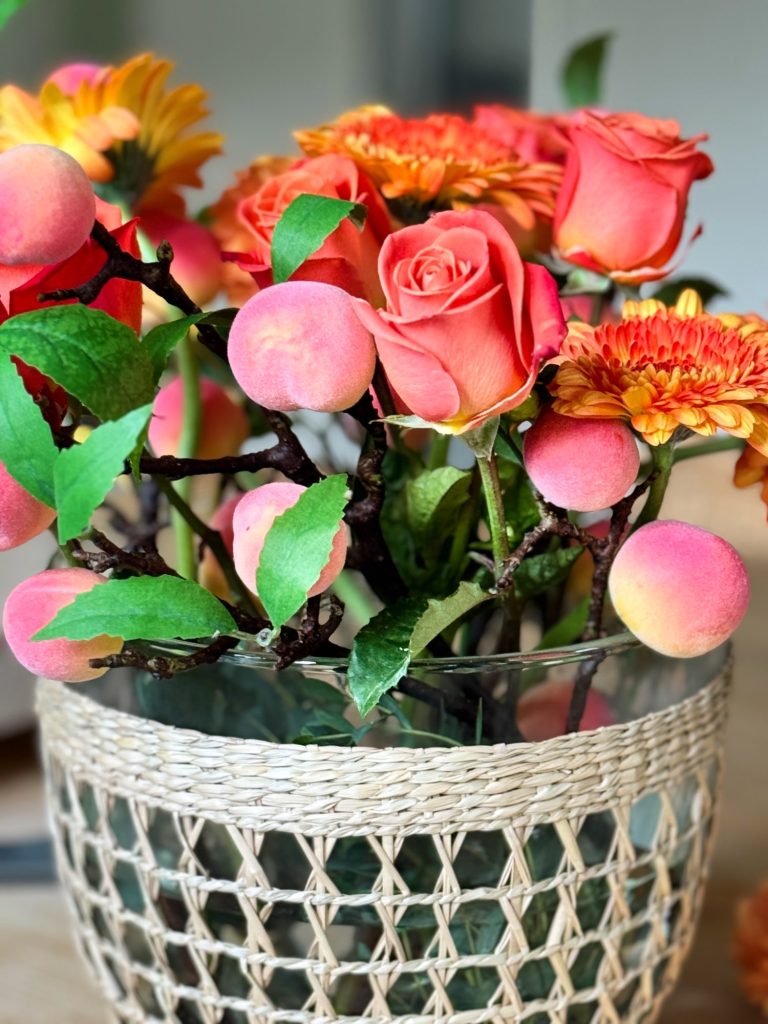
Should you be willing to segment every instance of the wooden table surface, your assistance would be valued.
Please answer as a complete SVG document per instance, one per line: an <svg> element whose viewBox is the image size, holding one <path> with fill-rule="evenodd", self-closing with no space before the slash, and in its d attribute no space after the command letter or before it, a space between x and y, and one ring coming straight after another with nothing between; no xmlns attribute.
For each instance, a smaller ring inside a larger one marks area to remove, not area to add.
<svg viewBox="0 0 768 1024"><path fill-rule="evenodd" d="M665 514L669 518L683 518L718 532L735 544L746 558L753 583L753 603L736 639L737 669L728 734L725 791L708 895L696 941L681 981L664 1012L660 1024L756 1024L761 1016L743 1002L729 954L731 924L736 901L751 891L768 872L768 528L757 490L735 491L729 486L733 457L727 453L698 464L694 459L679 466ZM110 1013L88 978L69 937L69 925L61 893L54 885L0 886L0 1024L109 1024ZM40 777L32 764L15 764L0 745L0 840L41 835L43 816ZM701 487L706 466L707 491Z"/></svg>

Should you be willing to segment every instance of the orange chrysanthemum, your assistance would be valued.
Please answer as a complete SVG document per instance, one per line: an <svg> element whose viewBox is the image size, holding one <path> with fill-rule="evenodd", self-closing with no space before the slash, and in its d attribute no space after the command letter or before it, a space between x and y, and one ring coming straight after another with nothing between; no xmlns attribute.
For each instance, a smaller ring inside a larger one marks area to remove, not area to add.
<svg viewBox="0 0 768 1024"><path fill-rule="evenodd" d="M687 289L672 309L655 300L625 303L621 322L594 327L572 322L559 356L560 365L551 387L557 412L572 416L626 418L650 445L666 443L679 426L708 437L719 428L734 436L744 438L759 451L768 456L768 333L751 329L751 325L728 326L719 318L704 312L699 295Z"/></svg>
<svg viewBox="0 0 768 1024"><path fill-rule="evenodd" d="M208 114L205 108L206 91L192 83L167 90L166 81L174 65L170 62L156 59L152 54L141 54L117 68L105 67L90 78L83 79L71 95L65 94L54 81L47 81L36 98L11 85L0 90L0 150L22 142L47 142L72 153L95 182L110 182L117 196L134 208L152 208L182 215L185 206L178 190L184 186L201 186L199 169L206 160L221 151L222 135L210 132L190 132L190 128Z"/></svg>
<svg viewBox="0 0 768 1024"><path fill-rule="evenodd" d="M258 191L267 180L285 172L296 162L295 158L280 156L263 156L253 161L246 169L237 172L235 184L223 192L219 200L210 210L210 227L223 252L249 252L254 246L257 237L237 213L241 202ZM258 289L252 276L232 262L225 262L223 268L223 285L229 301L236 305L241 305Z"/></svg>
<svg viewBox="0 0 768 1024"><path fill-rule="evenodd" d="M735 464L733 482L737 487L742 488L762 483L761 500L768 506L768 456L762 454L751 447L746 447Z"/></svg>
<svg viewBox="0 0 768 1024"><path fill-rule="evenodd" d="M734 956L742 972L741 979L742 987L749 1001L759 1007L764 1014L768 1016L768 884L763 884L755 895L750 899L742 901L738 906L733 948Z"/></svg>
<svg viewBox="0 0 768 1024"><path fill-rule="evenodd" d="M552 219L557 190L562 179L562 169L553 163L524 161L512 148L477 124L456 115L434 114L424 118L404 119L382 106L367 106L345 113L333 123L295 133L299 145L311 157L337 152L353 159L379 187L385 198L438 208L464 209L475 202L499 203L525 229L533 228L537 218Z"/></svg>

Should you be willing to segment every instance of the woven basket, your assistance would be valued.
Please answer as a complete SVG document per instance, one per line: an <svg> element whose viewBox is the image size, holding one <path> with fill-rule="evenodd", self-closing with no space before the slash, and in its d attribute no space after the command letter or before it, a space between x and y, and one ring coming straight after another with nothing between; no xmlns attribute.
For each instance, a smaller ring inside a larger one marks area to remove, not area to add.
<svg viewBox="0 0 768 1024"><path fill-rule="evenodd" d="M220 1024L370 1022L408 1024L476 1024L518 1021L559 1024L654 1021L681 968L700 906L719 784L728 667L690 698L629 723L532 744L420 749L311 747L226 738L173 727L111 709L62 684L41 682L38 697L59 868L73 911L82 948L115 1009L116 1020Z"/></svg>

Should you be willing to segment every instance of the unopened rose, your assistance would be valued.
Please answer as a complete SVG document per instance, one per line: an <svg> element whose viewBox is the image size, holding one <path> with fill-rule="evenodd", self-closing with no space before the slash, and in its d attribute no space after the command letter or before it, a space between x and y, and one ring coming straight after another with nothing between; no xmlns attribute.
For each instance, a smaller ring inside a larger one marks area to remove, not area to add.
<svg viewBox="0 0 768 1024"><path fill-rule="evenodd" d="M713 171L712 161L695 147L708 136L701 135L686 141L680 138L680 126L673 120L655 120L639 114L582 112L575 117L570 129L571 144L566 160L563 184L557 200L554 224L554 244L566 260L610 276L621 283L638 283L663 277L681 238L690 187L695 180L707 177Z"/></svg>
<svg viewBox="0 0 768 1024"><path fill-rule="evenodd" d="M437 214L425 223L405 228L389 236L383 246L379 261L379 272L387 307L380 311L361 301L356 303L359 317L374 336L379 357L393 389L410 412L445 433L461 433L521 404L531 391L541 362L556 354L566 332L555 281L544 267L524 263L508 234L495 218L482 211L450 212Z"/></svg>
<svg viewBox="0 0 768 1024"><path fill-rule="evenodd" d="M243 255L231 254L238 266L250 272L260 287L271 284L271 246L274 227L290 203L301 194L315 194L364 204L367 208L365 228L361 231L346 219L292 276L292 280L307 280L335 285L355 296L377 303L382 297L376 270L381 245L390 230L390 221L384 202L367 176L347 157L328 155L298 163L292 168L267 180L257 191L241 200L238 207L240 224L250 232L251 250Z"/></svg>

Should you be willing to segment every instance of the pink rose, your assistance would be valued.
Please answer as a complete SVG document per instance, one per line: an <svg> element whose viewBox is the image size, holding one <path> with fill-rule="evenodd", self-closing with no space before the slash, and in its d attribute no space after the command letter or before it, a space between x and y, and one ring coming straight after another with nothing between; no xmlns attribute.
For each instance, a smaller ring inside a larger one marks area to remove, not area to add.
<svg viewBox="0 0 768 1024"><path fill-rule="evenodd" d="M495 218L482 211L457 212L439 212L426 223L405 228L389 236L383 245L379 261L379 273L386 300L386 310L375 310L362 300L355 303L361 320L373 334L381 363L395 392L411 412L443 433L461 433L521 404L533 388L540 364L557 353L566 331L554 279L544 267L524 263L510 237Z"/></svg>
<svg viewBox="0 0 768 1024"><path fill-rule="evenodd" d="M351 159L336 155L327 155L296 163L294 167L265 181L256 191L241 200L238 207L238 219L253 240L248 254L230 254L239 267L251 273L260 287L271 284L271 246L274 227L290 203L301 194L313 194L362 203L367 207L366 223L362 233L348 220L343 221L316 252L292 275L292 280L306 280L335 285L355 296L365 298L375 303L382 300L376 269L381 243L390 231L390 219L384 202L372 183Z"/></svg>
<svg viewBox="0 0 768 1024"><path fill-rule="evenodd" d="M696 149L696 144L707 137L703 135L689 140L681 140L679 124L671 120L656 120L641 115L581 111L570 128L571 146L566 159L564 178L555 209L554 242L565 260L608 275L621 283L638 283L663 277L670 269L666 266L680 243L690 187L695 180L707 177L714 170L710 158Z"/></svg>

